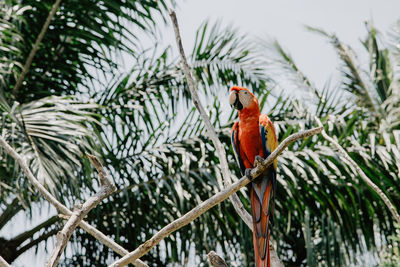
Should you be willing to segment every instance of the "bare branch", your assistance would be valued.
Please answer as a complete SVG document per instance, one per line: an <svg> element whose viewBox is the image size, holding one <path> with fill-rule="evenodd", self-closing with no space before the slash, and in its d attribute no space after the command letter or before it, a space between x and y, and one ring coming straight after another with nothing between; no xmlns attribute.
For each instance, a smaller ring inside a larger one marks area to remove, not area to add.
<svg viewBox="0 0 400 267"><path fill-rule="evenodd" d="M184 73L192 96L193 102L200 114L207 130L208 135L212 141L216 149L220 163L221 170L224 184L225 188L231 184L231 174L228 165L226 157L225 149L223 145L220 141L212 124L205 110L202 105L198 96L195 83L190 71L190 68L187 62L185 54L183 47L176 15L174 11L170 10L170 15L174 28L177 45L181 56L183 67ZM242 219L251 230L253 229L252 219L250 214L247 212L239 198L236 194L230 195L230 199L236 211Z"/></svg>
<svg viewBox="0 0 400 267"><path fill-rule="evenodd" d="M108 267L120 267L130 263L141 257L162 240L173 232L188 224L204 213L236 192L241 188L249 183L250 181L245 175L242 178L205 201L201 203L181 217L172 222L163 228L152 237L136 249L112 264ZM257 167L252 169L250 173L252 178L254 179L264 172L283 151L291 143L299 139L311 136L321 132L324 127L320 127L304 131L293 134L288 137L261 163Z"/></svg>
<svg viewBox="0 0 400 267"><path fill-rule="evenodd" d="M21 85L24 80L25 77L28 72L33 59L44 36L48 28L51 21L54 16L59 5L61 1L62 0L56 0L56 1L53 6L36 40L35 43L30 52L20 75L13 90L13 95L16 96Z"/></svg>
<svg viewBox="0 0 400 267"><path fill-rule="evenodd" d="M107 174L98 159L94 155L87 154L88 157L93 166L95 167L98 172L101 185L99 192L89 198L86 202L75 209L70 218L64 226L62 230L57 235L57 239L56 244L46 264L47 267L55 267L61 255L65 248L68 241L75 229L78 225L89 212L92 209L99 204L102 200L116 191L116 187L111 179Z"/></svg>
<svg viewBox="0 0 400 267"><path fill-rule="evenodd" d="M13 157L20 166L23 171L28 178L31 183L40 193L43 196L54 206L62 213L68 216L72 216L72 212L65 206L52 196L47 190L35 177L30 170L28 166L19 154L6 142L2 136L0 136L0 145L6 150L9 155ZM110 238L105 235L86 222L82 220L79 225L90 234L102 243L117 253L122 256L128 254L128 251L123 248ZM143 262L139 260L132 263L138 267L149 267Z"/></svg>
<svg viewBox="0 0 400 267"><path fill-rule="evenodd" d="M32 185L53 205L60 211L65 214L70 215L72 214L70 210L65 206L62 204L52 195L47 190L35 177L27 165L19 154L6 142L2 136L0 136L0 145L5 148L9 155L13 157L17 162L29 180Z"/></svg>
<svg viewBox="0 0 400 267"><path fill-rule="evenodd" d="M108 247L120 255L123 256L129 253L130 252L118 244L113 240L91 225L84 221L81 221L79 225L80 227L90 234L95 238ZM136 260L133 264L137 267L149 267L147 264L140 260ZM71 217L61 214L58 216L60 217L67 220Z"/></svg>
<svg viewBox="0 0 400 267"><path fill-rule="evenodd" d="M219 256L215 251L210 251L208 255L207 256L208 261L210 262L211 266L216 267L228 267L228 266L224 260L224 259Z"/></svg>
<svg viewBox="0 0 400 267"><path fill-rule="evenodd" d="M397 212L396 208L394 206L388 198L384 193L362 170L357 164L348 154L342 146L325 132L325 130L322 130L321 135L327 140L333 144L339 151L343 156L357 172L364 181L368 185L375 191L384 202L392 214L395 220L400 224L400 216ZM323 126L319 118L315 117L316 122L317 121L318 125L322 127Z"/></svg>
<svg viewBox="0 0 400 267"><path fill-rule="evenodd" d="M9 265L0 255L0 267L11 267L10 263Z"/></svg>

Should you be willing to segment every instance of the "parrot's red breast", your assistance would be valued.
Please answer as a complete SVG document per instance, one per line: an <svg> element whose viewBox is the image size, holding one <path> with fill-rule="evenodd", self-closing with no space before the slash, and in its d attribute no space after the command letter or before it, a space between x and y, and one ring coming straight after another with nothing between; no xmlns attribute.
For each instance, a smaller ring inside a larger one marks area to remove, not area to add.
<svg viewBox="0 0 400 267"><path fill-rule="evenodd" d="M231 87L230 104L239 110L239 121L235 123L232 129L232 142L235 154L243 175L247 168L253 168L255 157L258 156L265 158L277 147L277 141L273 125L267 115L261 115L259 105L257 99L248 89L240 87ZM273 223L274 203L276 188L276 173L277 161L275 160L273 166L270 166L268 170L253 181L249 185L253 223L253 240L256 266L261 267L270 266L269 245L269 226Z"/></svg>

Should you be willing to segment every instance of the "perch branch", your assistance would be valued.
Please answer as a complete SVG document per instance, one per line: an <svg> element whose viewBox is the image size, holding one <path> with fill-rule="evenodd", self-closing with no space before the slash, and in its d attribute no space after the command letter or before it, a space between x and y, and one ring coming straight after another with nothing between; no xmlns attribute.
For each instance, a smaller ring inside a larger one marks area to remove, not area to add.
<svg viewBox="0 0 400 267"><path fill-rule="evenodd" d="M210 251L208 255L207 253L207 258L209 262L212 267L228 267L228 266L224 260L224 259L219 256L215 251Z"/></svg>
<svg viewBox="0 0 400 267"><path fill-rule="evenodd" d="M178 24L176 14L172 9L170 15L174 29L178 49L182 59L183 69L188 85L190 91L192 96L193 102L199 112L207 130L207 132L214 145L220 161L220 165L223 179L224 186L226 187L231 184L231 174L228 165L226 157L225 149L223 145L220 141L214 128L203 106L202 105L198 96L195 83L190 71L190 67L187 62L187 61L183 47ZM242 219L252 231L252 227L253 229L251 215L247 212L239 198L236 194L230 195L230 199L236 211Z"/></svg>
<svg viewBox="0 0 400 267"><path fill-rule="evenodd" d="M12 266L8 264L4 259L4 257L3 259L0 255L0 267L10 267Z"/></svg>
<svg viewBox="0 0 400 267"><path fill-rule="evenodd" d="M199 99L197 92L195 83L193 78L191 74L190 67L187 61L183 47L182 40L179 29L179 25L177 21L176 13L171 9L170 15L174 29L177 44L179 52L181 56L183 67L184 72L193 101L203 120L208 134L214 145L216 149L220 163L224 186L225 188L231 185L231 175L226 158L225 148L219 139L213 126L210 121L209 117L205 111ZM245 209L237 194L235 193L230 196L230 200L235 210L250 229L252 232L253 230L252 217ZM283 266L283 264L281 263L275 250L271 249L270 251L271 255L271 260L272 266Z"/></svg>
<svg viewBox="0 0 400 267"><path fill-rule="evenodd" d="M181 217L175 220L163 228L152 237L136 249L112 264L108 267L120 267L130 263L136 260L144 255L171 233L190 223L202 214L224 200L244 186L248 184L250 181L245 175L241 179L225 188L221 191L205 201L204 201ZM252 179L256 178L266 170L283 150L289 146L289 144L299 139L311 136L321 132L324 127L319 127L293 134L288 137L261 163L257 167L252 169L250 173Z"/></svg>
<svg viewBox="0 0 400 267"><path fill-rule="evenodd" d="M362 170L357 164L348 154L342 146L325 132L325 130L322 130L321 135L327 140L335 146L343 156L358 173L365 183L373 189L379 196L384 202L392 214L396 221L400 224L400 217L396 210L394 206L388 198L384 193ZM315 116L315 119L319 126L323 126L319 118Z"/></svg>
<svg viewBox="0 0 400 267"><path fill-rule="evenodd" d="M101 186L98 193L88 199L83 205L79 205L73 212L69 219L62 229L57 235L57 240L52 252L46 265L48 267L55 267L71 236L75 229L78 225L89 212L92 209L96 206L105 198L113 193L117 189L110 177L108 176L99 160L94 155L87 154L88 157L91 163L96 169L98 173Z"/></svg>
<svg viewBox="0 0 400 267"><path fill-rule="evenodd" d="M6 142L2 136L0 136L0 144L7 152L10 156L14 158L28 178L31 183L39 192L43 196L54 206L62 213L68 216L72 216L72 212L65 206L52 196L47 190L35 177L30 170L28 166L19 154ZM105 235L85 221L80 221L80 227L86 231L102 243L117 253L122 256L128 254L128 251L123 248L110 238ZM139 260L132 263L138 267L148 267L145 263Z"/></svg>

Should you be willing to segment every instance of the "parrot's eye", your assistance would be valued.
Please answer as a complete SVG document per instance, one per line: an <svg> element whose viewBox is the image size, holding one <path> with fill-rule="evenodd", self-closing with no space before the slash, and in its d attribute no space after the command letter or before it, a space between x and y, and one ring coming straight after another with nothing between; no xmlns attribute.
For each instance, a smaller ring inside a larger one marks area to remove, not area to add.
<svg viewBox="0 0 400 267"><path fill-rule="evenodd" d="M245 90L243 90L239 92L238 96L240 101L243 106L243 108L244 108L248 107L251 103L252 102L252 98L251 94L247 91Z"/></svg>

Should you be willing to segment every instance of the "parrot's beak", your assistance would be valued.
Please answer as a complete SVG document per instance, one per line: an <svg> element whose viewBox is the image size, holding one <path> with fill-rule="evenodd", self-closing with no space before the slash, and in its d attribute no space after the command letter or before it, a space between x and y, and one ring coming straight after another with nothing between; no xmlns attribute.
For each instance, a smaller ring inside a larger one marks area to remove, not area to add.
<svg viewBox="0 0 400 267"><path fill-rule="evenodd" d="M232 92L230 96L230 104L232 107L238 109L236 110L241 110L243 109L243 105L242 104L239 100L239 97L237 92Z"/></svg>

